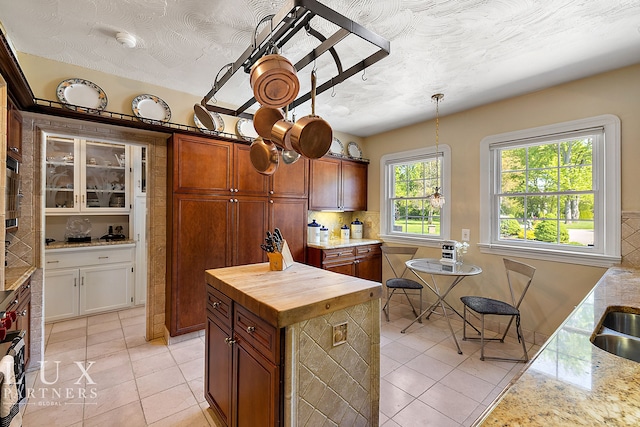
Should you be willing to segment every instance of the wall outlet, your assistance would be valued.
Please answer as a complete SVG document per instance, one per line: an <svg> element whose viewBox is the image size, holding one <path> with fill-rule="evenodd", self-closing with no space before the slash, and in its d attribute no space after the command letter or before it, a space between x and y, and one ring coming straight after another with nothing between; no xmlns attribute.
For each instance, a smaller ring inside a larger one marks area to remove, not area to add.
<svg viewBox="0 0 640 427"><path fill-rule="evenodd" d="M347 322L344 322L333 326L333 347L344 343L347 341Z"/></svg>
<svg viewBox="0 0 640 427"><path fill-rule="evenodd" d="M461 240L465 242L468 242L470 239L470 229L462 229L462 235Z"/></svg>

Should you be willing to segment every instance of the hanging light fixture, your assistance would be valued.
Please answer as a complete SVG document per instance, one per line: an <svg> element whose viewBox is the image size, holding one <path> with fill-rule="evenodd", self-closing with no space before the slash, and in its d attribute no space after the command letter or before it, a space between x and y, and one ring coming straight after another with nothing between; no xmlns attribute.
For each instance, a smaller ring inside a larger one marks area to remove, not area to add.
<svg viewBox="0 0 640 427"><path fill-rule="evenodd" d="M445 199L443 195L438 191L440 190L439 183L439 103L443 98L445 94L439 93L435 94L431 97L436 103L436 122L435 145L436 173L436 184L435 191L429 198L430 203L433 208L440 209L445 203Z"/></svg>

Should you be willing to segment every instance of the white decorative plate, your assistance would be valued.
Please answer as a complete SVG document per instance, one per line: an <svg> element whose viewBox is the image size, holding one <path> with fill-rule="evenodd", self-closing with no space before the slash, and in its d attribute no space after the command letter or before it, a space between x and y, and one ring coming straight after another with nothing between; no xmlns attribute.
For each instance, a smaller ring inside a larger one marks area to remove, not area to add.
<svg viewBox="0 0 640 427"><path fill-rule="evenodd" d="M236 124L236 133L241 137L246 140L259 137L254 128L252 120L240 118Z"/></svg>
<svg viewBox="0 0 640 427"><path fill-rule="evenodd" d="M215 127L214 131L220 132L224 131L224 122L222 118L217 112L209 112L213 120ZM194 122L199 129L205 133L209 133L213 131L210 130L200 121L194 112Z"/></svg>
<svg viewBox="0 0 640 427"><path fill-rule="evenodd" d="M334 137L333 138L332 143L330 147L330 152L333 154L340 155L340 156L344 155L344 147L342 143L338 138Z"/></svg>
<svg viewBox="0 0 640 427"><path fill-rule="evenodd" d="M168 122L171 117L171 112L169 107L165 101L155 95L143 94L135 97L132 102L132 110L135 116L142 119L149 119L152 121Z"/></svg>
<svg viewBox="0 0 640 427"><path fill-rule="evenodd" d="M362 151L358 144L357 143L352 141L348 143L347 150L347 154L352 158L357 159L361 159L362 157Z"/></svg>
<svg viewBox="0 0 640 427"><path fill-rule="evenodd" d="M87 80L76 78L63 80L56 89L56 94L61 103L71 105L67 108L74 108L70 106L84 107L79 109L80 111L97 112L105 109L107 105L108 100L104 91L94 83Z"/></svg>

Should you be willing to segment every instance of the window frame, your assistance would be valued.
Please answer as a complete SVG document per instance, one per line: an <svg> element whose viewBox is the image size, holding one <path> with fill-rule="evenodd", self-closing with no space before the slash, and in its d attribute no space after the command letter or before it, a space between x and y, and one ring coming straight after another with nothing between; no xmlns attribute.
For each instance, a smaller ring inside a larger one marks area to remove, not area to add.
<svg viewBox="0 0 640 427"><path fill-rule="evenodd" d="M480 141L480 239L478 245L481 252L499 255L516 256L568 263L604 267L608 267L621 262L621 224L620 121L617 116L609 114L488 136ZM497 163L496 146L504 147L511 143L515 145L523 145L527 142L534 144L546 140L550 142L565 133L578 132L595 128L603 128L603 137L594 142L593 151L593 183L595 203L594 208L594 247L551 245L529 241L500 241L498 189L500 168Z"/></svg>
<svg viewBox="0 0 640 427"><path fill-rule="evenodd" d="M441 172L440 177L441 187L439 191L445 198L446 204L441 208L440 217L440 235L422 235L394 232L391 225L393 221L388 215L395 210L388 204L392 203L390 198L393 182L392 165L403 162L413 162L433 159L435 154L435 146L427 147L383 155L380 161L381 172L380 195L380 237L386 242L409 244L418 244L423 246L440 247L442 242L450 239L451 185L451 147L446 144L438 144L438 150L440 157Z"/></svg>

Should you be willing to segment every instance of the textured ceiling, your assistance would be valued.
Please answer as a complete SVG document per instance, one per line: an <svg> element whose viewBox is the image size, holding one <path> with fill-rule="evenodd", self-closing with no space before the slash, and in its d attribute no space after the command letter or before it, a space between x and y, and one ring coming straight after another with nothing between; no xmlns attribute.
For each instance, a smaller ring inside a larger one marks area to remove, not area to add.
<svg viewBox="0 0 640 427"><path fill-rule="evenodd" d="M318 97L317 112L337 130L361 136L370 135L434 117L435 108L430 98L433 93L442 92L446 95L440 106L443 115L634 63L640 62L640 0L323 0L325 5L391 41L391 55ZM235 61L251 42L254 29L263 16L278 12L284 0L60 0L0 0L0 19L14 47L18 51L186 92L202 98L209 90L216 74L225 64ZM240 71L216 96L218 104L236 109L251 97L247 74ZM374 49L352 35L336 47L345 68L371 54ZM302 32L280 52L294 62L320 42ZM324 54L316 63L319 82L335 76L336 68L329 54ZM118 31L127 31L139 38L138 47L126 50L114 39ZM308 90L310 65L299 72L302 90ZM315 17L313 27L326 34L332 25ZM297 117L310 113L308 102L296 108Z"/></svg>

